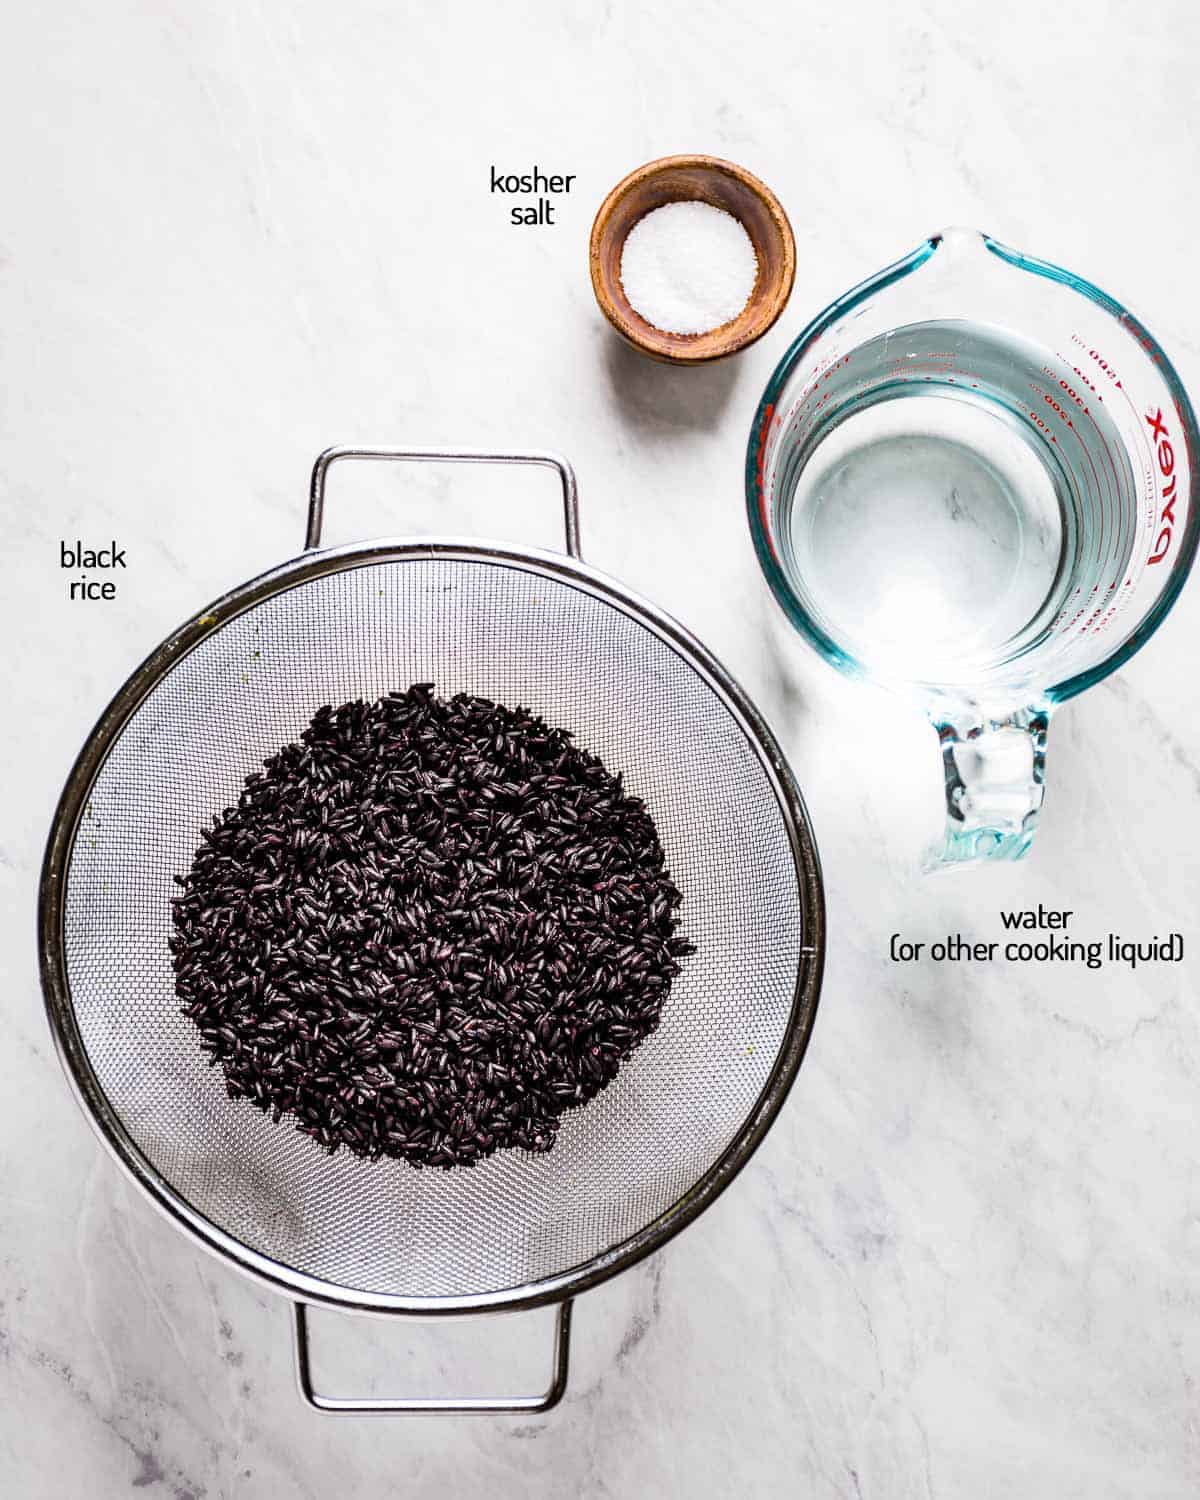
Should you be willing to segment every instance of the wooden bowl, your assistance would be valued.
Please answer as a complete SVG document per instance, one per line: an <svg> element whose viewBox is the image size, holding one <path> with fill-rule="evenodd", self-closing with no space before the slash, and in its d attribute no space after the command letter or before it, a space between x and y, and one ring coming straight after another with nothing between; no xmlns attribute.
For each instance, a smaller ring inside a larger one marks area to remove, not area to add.
<svg viewBox="0 0 1200 1500"><path fill-rule="evenodd" d="M664 362L692 365L714 361L744 349L765 334L779 317L792 291L795 273L795 244L791 226L780 203L762 182L738 165L707 155L676 155L653 161L628 174L605 198L593 223L590 242L590 270L594 292L602 312L622 338L639 351ZM641 317L630 305L619 277L625 236L642 217L669 202L700 200L725 210L740 221L749 235L758 260L758 275L747 305L735 319L709 332L685 335L662 331Z"/></svg>

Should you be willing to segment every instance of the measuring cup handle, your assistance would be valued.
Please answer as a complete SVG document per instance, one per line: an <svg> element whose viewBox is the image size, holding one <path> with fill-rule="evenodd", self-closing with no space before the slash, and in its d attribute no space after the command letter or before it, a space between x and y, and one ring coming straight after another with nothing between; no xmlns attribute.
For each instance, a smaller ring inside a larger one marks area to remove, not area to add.
<svg viewBox="0 0 1200 1500"><path fill-rule="evenodd" d="M972 715L932 716L942 749L946 806L946 827L943 845L931 850L925 861L926 870L949 868L986 859L1010 861L1024 857L1032 843L1044 795L1045 746L1050 714L1049 706L1026 707L993 719Z"/></svg>
<svg viewBox="0 0 1200 1500"><path fill-rule="evenodd" d="M574 471L566 459L554 452L537 450L515 451L494 451L475 449L408 448L402 449L350 446L336 446L323 451L316 460L312 473L305 548L313 551L320 546L327 473L334 463L350 459L361 460L519 464L551 468L559 475L562 491L566 551L572 557L581 559L577 485Z"/></svg>
<svg viewBox="0 0 1200 1500"><path fill-rule="evenodd" d="M557 1305L551 1380L543 1394L521 1396L416 1398L347 1398L327 1396L316 1392L312 1378L306 1303L293 1302L297 1384L304 1401L321 1412L346 1415L525 1414L545 1412L557 1404L565 1392L568 1375L572 1301L568 1298ZM406 1316L401 1313L385 1313L380 1316Z"/></svg>

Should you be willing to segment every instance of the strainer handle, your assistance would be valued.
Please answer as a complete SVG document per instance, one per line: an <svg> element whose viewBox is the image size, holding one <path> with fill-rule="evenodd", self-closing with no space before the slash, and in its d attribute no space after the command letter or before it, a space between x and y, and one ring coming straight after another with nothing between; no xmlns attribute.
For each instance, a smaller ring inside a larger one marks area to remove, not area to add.
<svg viewBox="0 0 1200 1500"><path fill-rule="evenodd" d="M520 464L552 468L558 474L562 489L566 553L575 558L581 558L577 485L573 468L564 457L549 451L530 450L517 452L471 449L410 448L400 449L348 446L334 446L321 453L314 464L311 481L305 550L319 548L322 528L326 477L332 464L346 459L371 460Z"/></svg>
<svg viewBox="0 0 1200 1500"><path fill-rule="evenodd" d="M401 1398L344 1398L322 1395L314 1389L311 1370L306 1304L298 1301L293 1304L297 1380L301 1394L307 1403L321 1412L355 1415L436 1414L526 1414L547 1411L558 1403L565 1392L568 1374L572 1302L567 1299L557 1305L552 1375L548 1389L540 1395L488 1397Z"/></svg>

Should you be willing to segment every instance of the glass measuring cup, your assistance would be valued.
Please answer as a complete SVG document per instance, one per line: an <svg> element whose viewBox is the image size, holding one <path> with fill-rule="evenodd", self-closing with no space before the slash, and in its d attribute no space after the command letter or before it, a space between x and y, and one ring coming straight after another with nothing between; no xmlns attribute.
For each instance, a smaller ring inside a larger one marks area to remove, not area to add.
<svg viewBox="0 0 1200 1500"><path fill-rule="evenodd" d="M1123 306L1082 278L969 230L951 228L845 294L808 325L788 351L765 390L750 437L746 476L750 524L759 560L776 598L797 630L835 667L909 695L927 711L942 744L947 817L944 843L928 858L928 867L1024 856L1033 839L1043 796L1047 728L1055 708L1117 668L1155 631L1175 599L1196 554L1200 520L1194 496L1200 437L1189 400L1159 344Z"/></svg>

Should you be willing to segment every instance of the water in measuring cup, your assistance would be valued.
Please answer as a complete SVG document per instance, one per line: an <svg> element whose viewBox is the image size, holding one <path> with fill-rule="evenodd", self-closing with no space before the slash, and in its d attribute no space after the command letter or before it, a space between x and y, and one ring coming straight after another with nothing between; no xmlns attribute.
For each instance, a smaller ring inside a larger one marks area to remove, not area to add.
<svg viewBox="0 0 1200 1500"><path fill-rule="evenodd" d="M959 320L913 324L856 347L801 403L780 440L779 478L785 570L812 615L842 651L879 678L943 682L984 682L998 664L1035 648L1062 618L1067 595L1081 593L1101 564L1094 541L1097 500L1080 480L1085 446L1106 447L1116 437L1100 424L1080 437L1074 424L1062 445L1038 414L1039 393L1056 383L1060 360L1045 349L997 329Z"/></svg>

